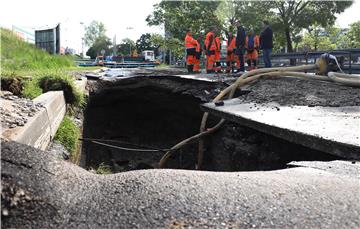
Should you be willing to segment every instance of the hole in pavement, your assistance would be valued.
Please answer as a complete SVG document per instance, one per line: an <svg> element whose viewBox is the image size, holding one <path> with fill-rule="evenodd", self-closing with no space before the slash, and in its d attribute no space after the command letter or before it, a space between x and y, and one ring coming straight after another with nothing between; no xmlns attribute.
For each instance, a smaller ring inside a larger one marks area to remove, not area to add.
<svg viewBox="0 0 360 229"><path fill-rule="evenodd" d="M87 138L108 140L106 144L128 148L136 148L133 144L148 148L167 149L184 139L198 133L201 120L203 113L198 105L203 102L189 93L175 93L164 86L144 85L140 87L124 86L116 88L103 89L101 93L91 94L85 114L83 137ZM283 169L289 161L312 160L325 161L339 159L337 157L277 138L232 122L228 122L216 133L206 139L206 149L204 161L204 170L219 171L245 171ZM158 162L165 152L151 152L129 151L97 144L90 141L84 141L82 146L83 164L86 168L96 168L102 163L110 166L113 172L122 172L131 170L156 168ZM195 169L198 146L195 142L183 148L171 158L167 165L168 168L185 169ZM209 125L215 124L216 119L212 118Z"/></svg>

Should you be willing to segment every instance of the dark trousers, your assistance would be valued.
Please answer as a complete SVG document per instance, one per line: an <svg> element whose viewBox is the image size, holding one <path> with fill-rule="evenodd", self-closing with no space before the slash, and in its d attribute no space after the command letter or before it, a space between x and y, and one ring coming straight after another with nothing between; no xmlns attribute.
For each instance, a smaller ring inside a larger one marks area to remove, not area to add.
<svg viewBox="0 0 360 229"><path fill-rule="evenodd" d="M257 66L257 62L256 59L251 60L249 59L248 58L247 63L250 68L253 63L253 67L256 67Z"/></svg>
<svg viewBox="0 0 360 229"><path fill-rule="evenodd" d="M237 48L236 53L238 56L240 65L238 70L241 71L243 71L244 73L245 69L244 57L244 53L245 49L243 48Z"/></svg>
<svg viewBox="0 0 360 229"><path fill-rule="evenodd" d="M270 57L272 50L273 49L263 49L263 59L265 66L265 68L271 68L272 66L271 62Z"/></svg>

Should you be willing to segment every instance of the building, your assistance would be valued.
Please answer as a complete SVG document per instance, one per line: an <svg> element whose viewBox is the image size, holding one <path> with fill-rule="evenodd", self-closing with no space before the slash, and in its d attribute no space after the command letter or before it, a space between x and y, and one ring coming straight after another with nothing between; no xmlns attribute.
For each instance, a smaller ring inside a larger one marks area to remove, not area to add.
<svg viewBox="0 0 360 229"><path fill-rule="evenodd" d="M13 33L20 39L26 42L34 44L35 42L35 35L33 30L29 30L22 28L13 25L12 28Z"/></svg>
<svg viewBox="0 0 360 229"><path fill-rule="evenodd" d="M42 49L50 53L51 54L60 54L61 49L60 46L60 24L59 24L54 28L43 30L36 30L35 33L35 43L37 47Z"/></svg>

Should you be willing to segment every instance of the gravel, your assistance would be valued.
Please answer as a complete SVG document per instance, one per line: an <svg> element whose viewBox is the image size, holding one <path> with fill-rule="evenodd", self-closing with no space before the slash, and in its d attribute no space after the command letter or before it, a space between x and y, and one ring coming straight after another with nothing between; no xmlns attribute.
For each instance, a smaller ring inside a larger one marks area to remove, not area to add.
<svg viewBox="0 0 360 229"><path fill-rule="evenodd" d="M330 82L287 78L278 78L274 79L269 79L261 80L251 85L245 87L251 92L238 98L244 102L266 103L275 102L281 105L316 106L327 106L331 107L352 106L360 106L360 88L345 86Z"/></svg>
<svg viewBox="0 0 360 229"><path fill-rule="evenodd" d="M21 98L12 94L11 92L5 91L1 92L0 100L2 105L0 108L1 125L3 129L14 128L20 126L24 126L28 121L32 117L44 106L39 103L34 103L31 99Z"/></svg>

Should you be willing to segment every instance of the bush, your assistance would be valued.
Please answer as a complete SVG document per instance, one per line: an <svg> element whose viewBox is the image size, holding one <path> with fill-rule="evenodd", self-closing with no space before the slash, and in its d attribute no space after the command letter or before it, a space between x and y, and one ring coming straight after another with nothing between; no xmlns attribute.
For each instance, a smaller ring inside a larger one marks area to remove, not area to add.
<svg viewBox="0 0 360 229"><path fill-rule="evenodd" d="M101 163L96 170L96 174L111 174L112 172L110 166L106 165L103 163Z"/></svg>
<svg viewBox="0 0 360 229"><path fill-rule="evenodd" d="M76 155L78 148L78 143L80 135L80 130L74 123L69 116L65 116L60 125L57 131L55 136L55 140L59 141L70 153L70 157L73 161L76 157Z"/></svg>
<svg viewBox="0 0 360 229"><path fill-rule="evenodd" d="M38 79L38 84L41 89L45 92L57 90L63 90L66 102L75 106L84 107L85 101L83 93L79 92L75 86L73 77L63 71L59 70L53 70L51 71L43 71L36 73L35 77Z"/></svg>

